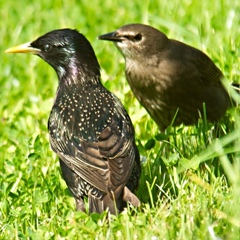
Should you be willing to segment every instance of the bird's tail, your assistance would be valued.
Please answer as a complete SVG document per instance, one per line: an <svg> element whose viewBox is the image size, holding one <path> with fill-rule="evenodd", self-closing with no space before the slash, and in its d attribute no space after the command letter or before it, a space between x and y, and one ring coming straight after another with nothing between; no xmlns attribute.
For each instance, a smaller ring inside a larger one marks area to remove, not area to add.
<svg viewBox="0 0 240 240"><path fill-rule="evenodd" d="M136 207L140 206L140 202L138 198L126 187L124 187L122 194L117 198L119 199L115 199L108 194L107 194L101 199L97 198L93 196L89 196L89 212L92 213L101 213L106 210L110 211L108 212L115 215L123 211L123 209L127 206L127 202Z"/></svg>
<svg viewBox="0 0 240 240"><path fill-rule="evenodd" d="M110 213L115 215L122 211L124 207L124 205L123 207L124 202L120 200L116 202L117 201L112 200L108 194L107 194L102 198L104 199L100 199L93 196L89 196L89 212L92 213L101 213L105 211L106 210Z"/></svg>
<svg viewBox="0 0 240 240"><path fill-rule="evenodd" d="M240 94L240 84L238 83L232 83L231 85L233 90L234 88L235 92L234 91L230 92L230 95L232 95L231 94L236 96L234 98L234 96L230 96L230 98L230 100L233 106L235 106L239 104L239 95L236 94Z"/></svg>
<svg viewBox="0 0 240 240"><path fill-rule="evenodd" d="M135 207L139 207L140 205L140 201L135 194L133 194L125 185L123 193L123 199L124 201L129 203L130 204Z"/></svg>
<svg viewBox="0 0 240 240"><path fill-rule="evenodd" d="M92 213L100 213L104 211L102 200L99 199L93 196L89 196L89 212Z"/></svg>

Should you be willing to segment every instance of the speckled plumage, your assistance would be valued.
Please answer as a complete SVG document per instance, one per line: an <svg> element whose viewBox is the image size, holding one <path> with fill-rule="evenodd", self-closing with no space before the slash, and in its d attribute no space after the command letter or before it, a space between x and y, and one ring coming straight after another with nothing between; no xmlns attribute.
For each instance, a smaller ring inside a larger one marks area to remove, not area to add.
<svg viewBox="0 0 240 240"><path fill-rule="evenodd" d="M51 31L29 44L29 48L34 49L35 53L51 65L55 70L59 79L59 83L54 104L49 119L48 125L50 136L50 141L53 151L56 152L60 159L60 164L64 178L76 201L77 210L85 211L84 196L89 196L89 211L100 213L107 209L113 214L121 212L128 201L136 207L140 204L139 200L132 192L137 188L141 170L140 167L139 154L134 139L134 128L128 115L118 98L104 88L100 81L100 67L90 44L86 38L75 30L67 29Z"/></svg>

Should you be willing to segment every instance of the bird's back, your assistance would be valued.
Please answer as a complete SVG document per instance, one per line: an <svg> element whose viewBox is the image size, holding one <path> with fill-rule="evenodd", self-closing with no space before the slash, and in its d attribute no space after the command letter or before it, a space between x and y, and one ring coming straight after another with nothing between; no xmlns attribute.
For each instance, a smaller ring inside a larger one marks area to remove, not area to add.
<svg viewBox="0 0 240 240"><path fill-rule="evenodd" d="M134 130L130 119L122 105L118 99L100 84L94 85L87 85L83 87L74 89L72 85L70 90L63 89L59 89L49 120L50 141L53 149L68 168L74 172L77 184L73 185L71 191L76 197L90 196L90 211L95 211L100 212L108 207L114 214L114 206L109 205L110 203L114 204L113 198L114 198L120 211L124 205L123 202L123 190L129 179L133 169L138 172L138 179L140 175L139 154L134 142ZM132 191L138 186L138 180L134 184Z"/></svg>
<svg viewBox="0 0 240 240"><path fill-rule="evenodd" d="M128 24L112 32L99 36L99 40L105 40L112 41L120 51L124 57L126 62L126 76L133 93L158 125L162 131L171 124L174 119L173 125L178 125L182 123L188 125L195 124L198 120L200 115L204 115L203 106L205 103L206 109L206 115L207 119L213 122L219 120L230 106L230 99L228 94L221 82L223 75L210 58L200 50L178 41L170 39L162 32L150 26L142 24Z"/></svg>
<svg viewBox="0 0 240 240"><path fill-rule="evenodd" d="M135 206L139 206L139 200L131 191L137 187L140 174L140 169L139 154L134 141L134 130L130 118L119 100L112 94L103 87L100 81L100 66L90 43L84 35L73 29L66 28L51 31L41 36L35 40L19 46L8 49L9 53L23 52L36 54L55 69L58 79L58 87L53 107L49 119L48 125L50 136L50 142L52 149L56 152L60 159L60 164L63 176L76 201L77 210L85 211L84 196L89 196L90 208L90 212L98 212L100 213L108 208L111 213L115 213L122 210L126 201L130 201Z"/></svg>
<svg viewBox="0 0 240 240"><path fill-rule="evenodd" d="M207 117L210 121L217 121L222 117L230 105L229 95L221 83L222 73L216 66L209 57L199 50L180 42L171 39L168 47L155 55L147 56L144 60L140 61L137 59L126 59L126 76L133 92L142 105L143 105L161 129L165 129L172 121L176 113L178 113L173 125L178 125L182 123L189 125L194 124L203 112L203 104L206 103Z"/></svg>

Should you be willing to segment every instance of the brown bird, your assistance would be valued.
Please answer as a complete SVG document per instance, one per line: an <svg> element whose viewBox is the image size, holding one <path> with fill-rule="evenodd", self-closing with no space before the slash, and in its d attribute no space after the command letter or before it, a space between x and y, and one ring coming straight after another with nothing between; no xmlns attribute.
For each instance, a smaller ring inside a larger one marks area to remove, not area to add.
<svg viewBox="0 0 240 240"><path fill-rule="evenodd" d="M206 116L209 121L214 122L218 121L225 113L227 109L231 106L230 96L221 83L222 73L208 56L201 51L195 48L173 39L169 39L165 34L154 28L143 24L131 24L122 27L115 31L98 37L101 40L106 40L113 41L115 45L124 57L126 62L125 73L131 89L138 100L158 125L161 130L165 129L170 125L176 126L182 123L186 125L191 125L196 123L200 116L205 116L203 106L205 103Z"/></svg>
<svg viewBox="0 0 240 240"><path fill-rule="evenodd" d="M50 137L50 143L53 150L60 157L60 164L63 176L68 186L76 201L77 210L85 211L84 196L89 197L89 209L90 213L95 212L100 213L107 209L113 214L121 212L128 202L135 206L139 206L140 203L138 199L132 192L137 188L141 170L138 150L135 144L134 135L134 129L131 120L123 106L117 97L110 92L101 84L100 77L100 67L92 47L87 39L76 30L68 29L53 30L32 42L8 49L6 52L11 53L33 53L40 57L54 68L58 76L59 83L55 99L49 119L48 126Z"/></svg>

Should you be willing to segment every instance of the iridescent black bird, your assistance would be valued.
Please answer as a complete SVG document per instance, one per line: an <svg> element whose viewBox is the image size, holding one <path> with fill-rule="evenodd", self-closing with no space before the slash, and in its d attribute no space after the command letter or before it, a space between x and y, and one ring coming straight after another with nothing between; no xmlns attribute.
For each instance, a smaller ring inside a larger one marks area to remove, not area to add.
<svg viewBox="0 0 240 240"><path fill-rule="evenodd" d="M140 203L138 199L132 192L137 188L140 175L140 166L139 155L134 138L134 128L128 115L118 98L104 88L100 81L100 67L95 55L94 51L89 42L85 37L76 30L66 29L52 31L40 37L36 40L32 42L8 49L6 52L11 53L24 53L28 52L36 54L53 67L58 75L59 83L53 107L49 119L48 125L50 136L50 143L53 150L59 157L63 176L68 186L76 201L77 210L85 211L84 196L89 196L89 209L90 213L95 212L100 213L107 209L113 214L121 212L128 202L135 206L139 206Z"/></svg>
<svg viewBox="0 0 240 240"><path fill-rule="evenodd" d="M99 40L108 40L113 42L124 57L126 62L125 71L128 82L135 96L157 124L162 131L169 126L174 119L173 125L176 126L182 123L188 125L195 124L198 120L200 115L204 116L203 104L205 103L206 107L206 116L209 121L214 122L219 120L225 113L228 108L232 106L228 93L223 86L221 80L224 77L222 73L208 56L199 50L176 40L170 39L163 33L153 27L141 24L130 24L124 26L113 32L99 36Z"/></svg>

